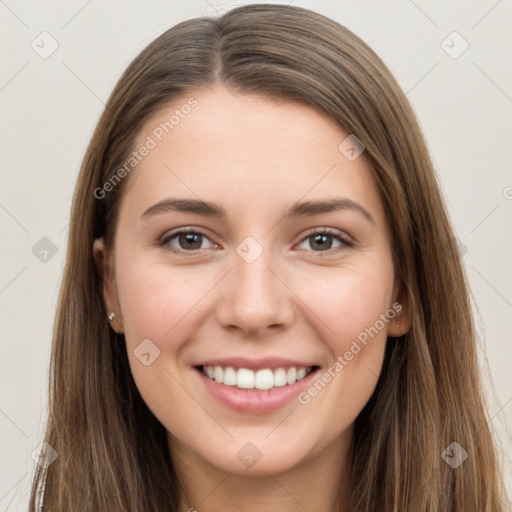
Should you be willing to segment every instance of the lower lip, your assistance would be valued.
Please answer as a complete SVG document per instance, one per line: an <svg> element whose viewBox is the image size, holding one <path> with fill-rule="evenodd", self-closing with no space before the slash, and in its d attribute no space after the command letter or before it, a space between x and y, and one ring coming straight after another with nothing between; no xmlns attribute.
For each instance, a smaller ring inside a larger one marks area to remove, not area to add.
<svg viewBox="0 0 512 512"><path fill-rule="evenodd" d="M298 396L309 384L313 377L317 372L315 371L311 372L303 379L292 384L279 387L266 391L255 391L249 390L245 391L240 389L220 384L206 376L201 370L195 369L201 378L209 392L222 404L240 412L249 412L255 414L268 412L276 410L284 406Z"/></svg>

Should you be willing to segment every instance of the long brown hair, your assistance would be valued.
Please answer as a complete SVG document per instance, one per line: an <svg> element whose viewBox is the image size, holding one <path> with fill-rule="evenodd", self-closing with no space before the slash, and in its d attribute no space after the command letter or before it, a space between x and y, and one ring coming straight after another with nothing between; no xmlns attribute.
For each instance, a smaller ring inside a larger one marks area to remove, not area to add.
<svg viewBox="0 0 512 512"><path fill-rule="evenodd" d="M36 471L30 506L34 512L38 485L46 478L44 509L69 512L158 511L177 510L180 488L169 453L165 429L151 413L140 396L130 372L123 335L115 334L109 326L101 292L101 281L92 254L93 241L102 236L112 248L119 202L127 177L101 198L95 192L113 177L133 149L134 140L146 120L170 101L219 81L237 92L258 94L305 103L322 112L364 143L366 156L372 164L392 234L396 269L406 290L413 316L411 331L401 339L388 339L383 370L374 393L356 420L348 466L350 498L346 510L362 512L499 512L505 510L505 499L482 391L468 288L458 250L425 142L408 100L381 59L358 37L336 22L307 9L281 5L255 4L236 8L217 18L202 17L183 22L163 33L134 59L115 86L90 142L81 167L73 202L66 264L55 323L50 373L50 401L45 440L59 455L47 469ZM457 467L444 461L442 454L453 441L466 451L469 457Z"/></svg>

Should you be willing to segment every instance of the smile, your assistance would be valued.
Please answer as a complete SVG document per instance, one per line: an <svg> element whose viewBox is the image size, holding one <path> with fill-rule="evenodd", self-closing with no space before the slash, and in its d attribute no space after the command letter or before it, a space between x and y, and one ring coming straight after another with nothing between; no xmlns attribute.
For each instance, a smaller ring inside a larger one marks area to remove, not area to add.
<svg viewBox="0 0 512 512"><path fill-rule="evenodd" d="M291 385L305 378L313 369L313 367L300 367L292 366L287 368L281 367L272 369L268 368L259 369L255 371L247 368L236 368L229 366L202 366L198 368L202 371L204 375L220 384L242 390L254 390L265 391L277 388Z"/></svg>

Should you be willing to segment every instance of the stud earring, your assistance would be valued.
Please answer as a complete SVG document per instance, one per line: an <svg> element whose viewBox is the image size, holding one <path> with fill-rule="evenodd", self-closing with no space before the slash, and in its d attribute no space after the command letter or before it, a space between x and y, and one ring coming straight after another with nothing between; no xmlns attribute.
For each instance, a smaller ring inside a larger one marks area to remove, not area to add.
<svg viewBox="0 0 512 512"><path fill-rule="evenodd" d="M115 314L116 313L112 312L108 315L108 319L111 324L110 326L113 331L117 334L123 334L123 330L119 328L118 322L117 319L114 323L115 315Z"/></svg>

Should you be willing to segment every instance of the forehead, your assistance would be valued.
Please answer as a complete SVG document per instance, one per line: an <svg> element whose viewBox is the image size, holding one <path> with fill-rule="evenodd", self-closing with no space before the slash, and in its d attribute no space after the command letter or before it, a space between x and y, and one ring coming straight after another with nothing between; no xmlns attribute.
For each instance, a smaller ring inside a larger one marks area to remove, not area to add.
<svg viewBox="0 0 512 512"><path fill-rule="evenodd" d="M149 148L131 173L123 195L128 196L130 204L156 202L167 195L206 198L220 202L230 201L239 208L249 208L248 199L255 209L277 202L291 203L295 201L345 195L355 200L372 203L377 218L382 211L371 168L364 155L351 161L339 147L349 134L326 115L304 104L270 98L264 95L236 93L222 86L212 86L202 92L197 91L181 96L149 118L137 136L135 150L145 146Z"/></svg>

